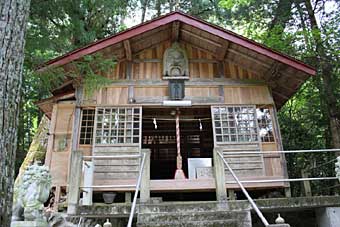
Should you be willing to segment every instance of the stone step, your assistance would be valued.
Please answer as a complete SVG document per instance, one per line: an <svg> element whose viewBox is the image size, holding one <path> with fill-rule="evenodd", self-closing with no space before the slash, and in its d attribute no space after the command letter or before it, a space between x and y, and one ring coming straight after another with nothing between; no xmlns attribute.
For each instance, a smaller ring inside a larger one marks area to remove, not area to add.
<svg viewBox="0 0 340 227"><path fill-rule="evenodd" d="M138 222L142 223L157 222L166 222L170 221L174 222L191 221L195 221L216 220L226 220L239 218L240 214L241 215L241 217L244 212L238 212L218 211L207 211L203 212L176 212L160 213L156 213L140 214L138 217Z"/></svg>
<svg viewBox="0 0 340 227"><path fill-rule="evenodd" d="M238 227L237 222L236 220L215 220L211 221L188 221L176 222L172 221L166 222L159 222L141 223L137 223L137 227L195 227L223 227Z"/></svg>
<svg viewBox="0 0 340 227"><path fill-rule="evenodd" d="M221 203L223 204L213 201L202 201L200 202L166 202L155 205L156 204L147 204L143 205L143 213L168 213L166 212L173 213L195 212L214 211L218 211L216 210L224 211L228 211L227 204L228 203Z"/></svg>

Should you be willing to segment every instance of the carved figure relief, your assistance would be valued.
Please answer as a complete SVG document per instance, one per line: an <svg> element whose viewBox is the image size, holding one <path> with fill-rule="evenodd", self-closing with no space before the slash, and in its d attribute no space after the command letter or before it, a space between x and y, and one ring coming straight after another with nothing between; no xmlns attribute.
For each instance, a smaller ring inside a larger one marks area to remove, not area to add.
<svg viewBox="0 0 340 227"><path fill-rule="evenodd" d="M177 42L176 42L172 44L172 46L165 51L163 59L163 73L164 77L188 77L189 73L188 66L188 59L185 50L181 48Z"/></svg>

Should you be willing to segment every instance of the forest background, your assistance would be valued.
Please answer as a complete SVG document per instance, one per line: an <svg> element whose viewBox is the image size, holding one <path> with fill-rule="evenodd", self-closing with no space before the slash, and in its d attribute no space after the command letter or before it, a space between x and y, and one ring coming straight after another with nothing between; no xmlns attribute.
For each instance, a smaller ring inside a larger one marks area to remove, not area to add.
<svg viewBox="0 0 340 227"><path fill-rule="evenodd" d="M16 167L17 172L27 153L35 134L40 133L38 127L43 115L34 103L39 100L50 96L49 89L53 82L44 80L34 72L37 66L48 60L107 36L112 35L134 25L175 10L181 11L231 30L286 54L301 60L317 68L317 75L309 79L299 90L279 111L279 119L283 141L284 150L304 149L340 148L340 5L338 1L312 0L71 0L32 0L26 36L24 71L19 125ZM322 155L318 154L312 155L298 154L287 156L289 176L293 178L301 177L301 170L309 169L334 159L334 154ZM336 190L334 186L329 187L329 182L313 183L313 194L321 194ZM314 169L310 174L314 176L334 176L334 168L328 165ZM300 184L292 184L293 194L302 194Z"/></svg>

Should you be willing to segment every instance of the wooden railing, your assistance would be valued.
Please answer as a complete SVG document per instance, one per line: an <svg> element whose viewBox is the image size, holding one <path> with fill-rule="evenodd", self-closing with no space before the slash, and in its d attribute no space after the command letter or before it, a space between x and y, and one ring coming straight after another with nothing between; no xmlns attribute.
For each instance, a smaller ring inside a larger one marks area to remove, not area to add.
<svg viewBox="0 0 340 227"><path fill-rule="evenodd" d="M79 203L81 188L88 193L92 193L92 189L99 188L112 188L113 190L116 188L124 188L135 187L135 196L131 211L134 213L138 192L140 189L140 202L143 203L148 202L150 198L150 149L141 149L141 155L128 155L106 156L82 156L82 151L78 150L73 151L71 155L71 162L69 174L68 189L68 202L67 213L71 215L77 214L77 209L80 204ZM141 161L137 183L136 185L91 185L81 186L82 172L83 163L84 159L124 159L127 158L140 158ZM93 196L88 196L91 198ZM89 203L92 204L92 201Z"/></svg>

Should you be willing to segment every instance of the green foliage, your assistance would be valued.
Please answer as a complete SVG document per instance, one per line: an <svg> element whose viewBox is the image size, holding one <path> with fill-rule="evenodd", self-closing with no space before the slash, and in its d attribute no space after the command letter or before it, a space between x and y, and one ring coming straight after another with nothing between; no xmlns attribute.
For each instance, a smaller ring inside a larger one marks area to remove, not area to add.
<svg viewBox="0 0 340 227"><path fill-rule="evenodd" d="M85 97L89 98L93 95L94 91L95 91L103 87L112 83L112 81L101 74L111 73L116 63L115 59L103 59L100 55L98 56L85 56L83 61L77 66L78 70L83 75L83 84L85 93Z"/></svg>
<svg viewBox="0 0 340 227"><path fill-rule="evenodd" d="M230 24L240 30L243 34L272 48L295 57L315 66L319 66L322 60L332 67L332 89L338 100L338 111L340 107L340 69L339 64L340 22L339 3L332 2L332 8L325 9L325 1L318 1L314 7L320 28L311 28L311 16L307 11L307 1L287 1L281 0L277 1L265 0L220 0L220 6L225 8L230 17ZM300 88L299 92L282 107L278 115L282 134L283 145L286 150L307 149L316 149L329 148L331 144L331 138L327 105L326 101L328 97L325 94L324 82L319 74L309 80ZM288 166L289 176L293 178L301 178L301 170L313 168L310 172L310 176L334 176L332 163L318 168L314 167L333 159L335 154L327 153L319 154L290 154L286 156ZM329 193L331 191L325 189L333 183L316 181L312 182L313 194ZM301 185L293 182L292 187L293 195L301 195ZM318 56L317 51L321 46L325 52L324 56Z"/></svg>
<svg viewBox="0 0 340 227"><path fill-rule="evenodd" d="M50 89L55 88L61 85L66 81L71 80L80 80L84 88L84 92L86 97L88 98L92 96L94 91L112 83L113 82L104 75L111 72L114 68L116 63L115 58L110 59L105 57L104 58L102 54L86 55L80 60L70 63L68 68L66 69L63 67L49 68L41 72L38 71L37 74L41 80L41 85L46 88Z"/></svg>
<svg viewBox="0 0 340 227"><path fill-rule="evenodd" d="M57 69L61 72L51 72L46 74L52 74L44 77L35 72L37 66L48 60L61 55L75 48L87 45L88 43L107 36L112 35L126 28L123 22L126 17L134 6L134 1L117 0L113 1L105 0L92 1L84 0L76 0L72 1L66 0L46 1L32 0L31 5L30 16L26 36L24 72L22 91L21 108L19 119L18 146L16 169L18 170L20 165L23 160L30 145L42 115L38 108L34 102L50 96L50 88L56 86L64 81L63 69ZM107 82L101 76L95 84L101 86ZM88 74L84 83L87 83L92 77ZM96 85L91 84L89 93Z"/></svg>

